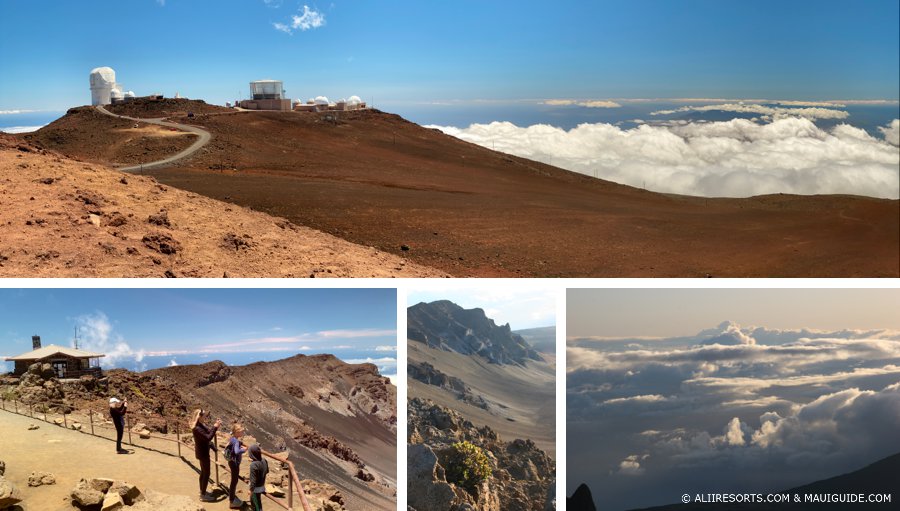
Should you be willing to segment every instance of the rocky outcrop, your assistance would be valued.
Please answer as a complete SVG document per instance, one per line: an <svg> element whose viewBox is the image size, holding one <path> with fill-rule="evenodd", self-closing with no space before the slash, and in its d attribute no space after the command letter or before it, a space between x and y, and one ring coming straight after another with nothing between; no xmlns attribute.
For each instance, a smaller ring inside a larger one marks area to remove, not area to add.
<svg viewBox="0 0 900 511"><path fill-rule="evenodd" d="M433 348L456 352L466 355L478 355L492 363L524 365L528 360L542 360L540 355L520 336L512 333L509 324L498 326L480 308L466 309L446 300L429 303L420 303L408 308L407 321L407 337L412 340L423 343Z"/></svg>
<svg viewBox="0 0 900 511"><path fill-rule="evenodd" d="M473 393L471 388L460 379L446 374L437 369L431 364L427 362L416 362L410 361L407 366L407 371L409 377L427 384L439 387L452 393L460 400L486 410L490 409L489 403L480 395Z"/></svg>
<svg viewBox="0 0 900 511"><path fill-rule="evenodd" d="M318 511L345 511L344 498L339 490L332 485L318 482L306 479L301 481L308 502L313 510Z"/></svg>
<svg viewBox="0 0 900 511"><path fill-rule="evenodd" d="M28 369L19 379L15 394L20 401L26 404L43 404L51 406L60 404L64 396L63 389L50 364L34 363Z"/></svg>
<svg viewBox="0 0 900 511"><path fill-rule="evenodd" d="M468 509L483 511L544 511L554 483L555 473L555 462L531 441L519 439L507 442L489 427L477 427L451 409L439 406L428 400L416 398L408 402L409 429L407 457L408 467L408 505L417 510L439 510L454 511ZM468 490L447 479L447 469L453 458L451 446L458 442L469 442L485 452L491 475Z"/></svg>

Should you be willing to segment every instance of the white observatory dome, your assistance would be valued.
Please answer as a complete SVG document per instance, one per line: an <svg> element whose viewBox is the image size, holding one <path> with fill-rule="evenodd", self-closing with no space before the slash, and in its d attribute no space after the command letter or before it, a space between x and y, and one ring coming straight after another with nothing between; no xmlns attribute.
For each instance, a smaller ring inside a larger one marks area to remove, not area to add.
<svg viewBox="0 0 900 511"><path fill-rule="evenodd" d="M347 100L347 103L353 105L357 105L361 103L362 102L360 97L355 95L351 95Z"/></svg>
<svg viewBox="0 0 900 511"><path fill-rule="evenodd" d="M115 88L110 91L110 98L113 99L120 99L124 98L124 95L122 91L116 88Z"/></svg>
<svg viewBox="0 0 900 511"><path fill-rule="evenodd" d="M112 68L106 67L99 67L92 70L90 74L90 85L92 96L92 105L105 105L111 102L111 91L116 88L115 76L115 72Z"/></svg>
<svg viewBox="0 0 900 511"><path fill-rule="evenodd" d="M136 97L134 92L132 91L127 91L124 93L124 97L129 98L134 98Z"/></svg>
<svg viewBox="0 0 900 511"><path fill-rule="evenodd" d="M314 101L315 101L315 104L320 105L328 105L329 101L327 97L323 96L317 96Z"/></svg>
<svg viewBox="0 0 900 511"><path fill-rule="evenodd" d="M106 85L115 85L115 71L109 67L99 67L91 70L90 77L91 87Z"/></svg>

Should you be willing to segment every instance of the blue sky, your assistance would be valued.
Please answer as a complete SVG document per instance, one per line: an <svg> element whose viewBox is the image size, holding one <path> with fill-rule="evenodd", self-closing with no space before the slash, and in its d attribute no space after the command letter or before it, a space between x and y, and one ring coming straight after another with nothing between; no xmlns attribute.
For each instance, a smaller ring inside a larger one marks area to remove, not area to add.
<svg viewBox="0 0 900 511"><path fill-rule="evenodd" d="M809 100L846 99L897 99L900 81L898 21L900 14L897 0L837 1L685 1L651 0L534 2L529 0L436 2L415 0L308 2L268 0L227 1L173 0L90 1L0 0L0 110L27 109L59 110L89 102L88 73L94 66L113 66L120 82L140 95L158 92L222 102L247 94L249 80L264 78L282 79L290 96L304 98L321 94L334 98L356 94L378 103L489 99L713 97ZM285 25L292 33L277 29L275 24Z"/></svg>
<svg viewBox="0 0 900 511"><path fill-rule="evenodd" d="M485 310L486 315L500 325L509 323L513 330L552 326L556 326L556 307L558 292L539 283L517 285L512 287L486 281L475 285L463 280L456 282L434 282L426 288L413 288L407 292L407 305L411 306L421 302L431 302L439 300L449 300L466 309L481 308Z"/></svg>
<svg viewBox="0 0 900 511"><path fill-rule="evenodd" d="M0 292L0 355L15 355L31 350L31 335L41 335L43 344L70 345L77 325L83 348L107 353L104 364L131 366L132 362L146 356L164 356L182 360L187 355L227 353L271 353L265 358L284 358L295 354L331 353L343 359L396 357L396 291L391 289L8 289ZM244 364L260 360L248 358Z"/></svg>

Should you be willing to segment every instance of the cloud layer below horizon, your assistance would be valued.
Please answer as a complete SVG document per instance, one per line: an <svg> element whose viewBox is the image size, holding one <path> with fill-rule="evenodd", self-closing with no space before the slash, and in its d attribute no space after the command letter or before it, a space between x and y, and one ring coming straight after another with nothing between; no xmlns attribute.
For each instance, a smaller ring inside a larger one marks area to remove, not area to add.
<svg viewBox="0 0 900 511"><path fill-rule="evenodd" d="M841 111L818 108L791 109L807 111L808 117L785 114L786 109L765 107L772 122L737 119L721 122L689 121L662 121L626 129L606 123L582 124L568 131L544 124L520 127L508 122L473 124L467 128L428 126L475 144L615 182L660 192L702 196L743 197L773 193L814 194L849 194L896 199L900 193L900 119L881 129L884 139L875 138L863 130L846 124L840 124L828 130L817 127L809 117L835 118ZM760 105L735 105L741 108L756 108Z"/></svg>
<svg viewBox="0 0 900 511"><path fill-rule="evenodd" d="M857 330L825 331L748 328L727 322L693 336L663 339L569 339L567 351L567 416L569 445L589 446L569 453L569 475L593 483L592 490L615 510L671 503L683 492L728 491L775 491L852 471L900 450L900 333L886 330ZM641 493L647 486L658 489L653 493ZM590 437L606 439L592 445Z"/></svg>

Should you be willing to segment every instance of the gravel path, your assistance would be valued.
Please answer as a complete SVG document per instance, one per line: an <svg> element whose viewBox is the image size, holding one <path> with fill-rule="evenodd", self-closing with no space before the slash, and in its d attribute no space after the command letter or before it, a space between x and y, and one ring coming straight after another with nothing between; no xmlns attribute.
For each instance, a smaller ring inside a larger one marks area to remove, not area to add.
<svg viewBox="0 0 900 511"><path fill-rule="evenodd" d="M198 136L197 140L190 146L182 151L174 155L164 159L132 166L123 167L119 167L118 170L129 172L139 171L168 165L187 157L193 154L210 142L212 135L207 131L201 128L167 121L162 118L137 118L114 114L110 112L100 105L97 105L97 110L102 113L113 117L138 122L143 122L173 128L192 133Z"/></svg>

